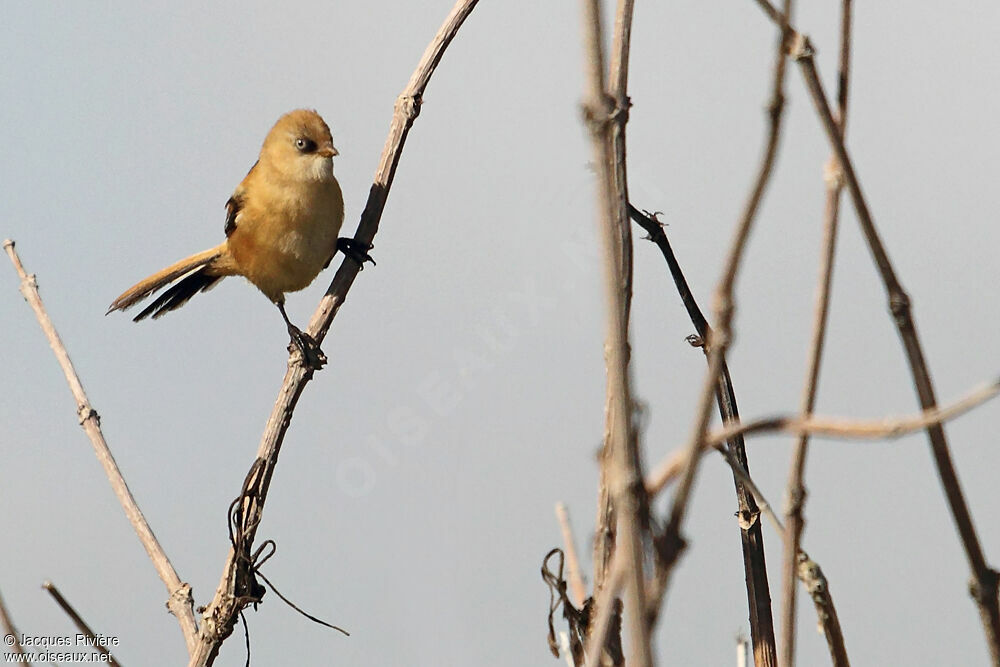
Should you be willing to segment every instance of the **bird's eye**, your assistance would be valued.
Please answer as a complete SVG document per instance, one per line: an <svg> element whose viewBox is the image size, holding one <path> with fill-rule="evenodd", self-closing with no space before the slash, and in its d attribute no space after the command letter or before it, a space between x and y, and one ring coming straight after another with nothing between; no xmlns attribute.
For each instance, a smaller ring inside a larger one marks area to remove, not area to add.
<svg viewBox="0 0 1000 667"><path fill-rule="evenodd" d="M315 142L307 138L297 138L295 141L295 145L300 152L307 153L315 151L317 147Z"/></svg>

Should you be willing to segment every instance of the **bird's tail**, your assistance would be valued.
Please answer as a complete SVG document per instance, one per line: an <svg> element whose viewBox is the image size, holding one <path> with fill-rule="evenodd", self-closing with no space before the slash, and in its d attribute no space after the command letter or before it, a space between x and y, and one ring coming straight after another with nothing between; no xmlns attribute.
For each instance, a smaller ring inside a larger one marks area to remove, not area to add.
<svg viewBox="0 0 1000 667"><path fill-rule="evenodd" d="M229 257L225 242L218 246L183 259L143 280L127 290L112 302L107 312L127 309L170 284L176 282L135 317L133 321L139 321L150 315L155 319L168 312L179 308L198 292L209 289L225 276L233 274L226 261Z"/></svg>

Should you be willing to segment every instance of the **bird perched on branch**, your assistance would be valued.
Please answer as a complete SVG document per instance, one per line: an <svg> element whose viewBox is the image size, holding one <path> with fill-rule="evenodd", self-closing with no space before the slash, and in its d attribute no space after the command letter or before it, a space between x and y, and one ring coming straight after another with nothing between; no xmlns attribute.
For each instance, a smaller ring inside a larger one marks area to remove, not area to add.
<svg viewBox="0 0 1000 667"><path fill-rule="evenodd" d="M112 302L108 311L125 310L167 286L172 285L136 316L134 322L151 315L154 319L183 305L195 294L209 289L226 276L244 276L278 307L293 342L300 349L307 365L319 369L326 359L314 340L290 322L284 308L285 293L304 289L329 264L338 248L359 263L372 260L352 239L338 238L344 215L342 192L333 171L332 157L338 155L329 128L319 114L310 110L296 110L281 116L265 138L258 160L226 203L225 241L219 245L181 260L134 285Z"/></svg>

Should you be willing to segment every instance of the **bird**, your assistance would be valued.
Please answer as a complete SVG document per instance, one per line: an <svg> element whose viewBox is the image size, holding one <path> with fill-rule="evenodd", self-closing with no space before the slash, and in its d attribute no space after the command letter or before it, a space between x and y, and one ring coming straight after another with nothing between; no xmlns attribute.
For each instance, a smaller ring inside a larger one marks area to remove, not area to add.
<svg viewBox="0 0 1000 667"><path fill-rule="evenodd" d="M195 294L210 289L226 276L243 276L276 305L285 322L292 343L298 347L307 365L318 370L327 361L314 339L291 323L285 310L285 294L306 288L331 261L338 249L361 265L372 259L354 239L338 238L344 215L343 195L333 170L333 157L338 155L328 125L315 110L297 109L282 115L267 134L256 162L226 202L225 242L179 261L136 283L113 301L107 312L123 311L170 285L133 319L137 322L149 316L155 319L186 304Z"/></svg>

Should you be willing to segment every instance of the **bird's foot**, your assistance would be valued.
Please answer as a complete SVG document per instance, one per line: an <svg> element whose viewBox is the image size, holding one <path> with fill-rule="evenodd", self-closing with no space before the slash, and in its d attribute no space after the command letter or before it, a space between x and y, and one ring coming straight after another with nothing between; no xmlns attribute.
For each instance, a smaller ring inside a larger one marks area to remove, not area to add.
<svg viewBox="0 0 1000 667"><path fill-rule="evenodd" d="M360 270L363 270L365 262L370 262L376 266L376 261L367 253L375 246L369 244L362 243L352 238L342 237L337 240L337 249L359 265Z"/></svg>
<svg viewBox="0 0 1000 667"><path fill-rule="evenodd" d="M327 363L327 358L315 340L308 334L302 331L293 325L290 325L288 329L291 339L291 344L296 346L302 354L305 366L314 370L321 370L323 366Z"/></svg>

